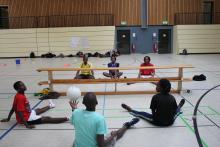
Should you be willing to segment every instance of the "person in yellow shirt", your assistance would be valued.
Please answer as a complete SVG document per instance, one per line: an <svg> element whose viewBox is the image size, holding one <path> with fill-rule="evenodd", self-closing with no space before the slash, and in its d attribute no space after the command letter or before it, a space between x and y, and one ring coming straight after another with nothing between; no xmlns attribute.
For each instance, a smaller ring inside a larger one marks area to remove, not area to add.
<svg viewBox="0 0 220 147"><path fill-rule="evenodd" d="M76 74L75 79L94 79L95 77L94 78L94 74L93 70L88 70L90 69L86 70L78 70ZM80 66L81 69L90 68L92 68L92 64L88 62L88 57L89 56L85 55L83 57L83 62Z"/></svg>

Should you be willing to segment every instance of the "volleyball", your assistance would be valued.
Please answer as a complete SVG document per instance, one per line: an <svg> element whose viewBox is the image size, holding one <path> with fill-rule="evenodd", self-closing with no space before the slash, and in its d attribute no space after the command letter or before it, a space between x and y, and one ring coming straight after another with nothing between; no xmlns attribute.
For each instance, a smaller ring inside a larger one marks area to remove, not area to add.
<svg viewBox="0 0 220 147"><path fill-rule="evenodd" d="M67 96L69 97L71 101L77 101L78 99L79 97L80 99L81 94L81 90L78 88L74 86L70 86L72 87L69 87L66 93Z"/></svg>

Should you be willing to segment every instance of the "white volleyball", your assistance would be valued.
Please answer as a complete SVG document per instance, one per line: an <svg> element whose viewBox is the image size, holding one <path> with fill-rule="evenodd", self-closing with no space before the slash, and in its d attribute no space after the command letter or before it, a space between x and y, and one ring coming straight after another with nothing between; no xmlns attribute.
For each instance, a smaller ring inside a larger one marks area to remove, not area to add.
<svg viewBox="0 0 220 147"><path fill-rule="evenodd" d="M78 88L74 86L70 86L72 87L69 87L66 93L66 94L70 99L72 101L76 101L79 97L80 99L81 94L81 90Z"/></svg>

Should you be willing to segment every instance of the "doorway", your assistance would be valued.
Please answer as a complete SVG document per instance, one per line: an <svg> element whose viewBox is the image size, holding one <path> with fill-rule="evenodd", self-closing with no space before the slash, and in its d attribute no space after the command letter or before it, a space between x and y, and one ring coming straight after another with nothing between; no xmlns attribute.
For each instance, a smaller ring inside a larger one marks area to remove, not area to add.
<svg viewBox="0 0 220 147"><path fill-rule="evenodd" d="M121 55L122 54L130 54L130 30L117 30L117 48Z"/></svg>
<svg viewBox="0 0 220 147"><path fill-rule="evenodd" d="M212 24L213 22L213 2L211 1L207 1L203 2L203 23L206 24Z"/></svg>
<svg viewBox="0 0 220 147"><path fill-rule="evenodd" d="M159 36L158 40L159 38L158 42L159 40L158 45L158 52L159 54L166 53L171 53L171 30L169 29L159 29Z"/></svg>
<svg viewBox="0 0 220 147"><path fill-rule="evenodd" d="M5 29L9 28L9 24L8 11L8 6L0 6L0 29Z"/></svg>

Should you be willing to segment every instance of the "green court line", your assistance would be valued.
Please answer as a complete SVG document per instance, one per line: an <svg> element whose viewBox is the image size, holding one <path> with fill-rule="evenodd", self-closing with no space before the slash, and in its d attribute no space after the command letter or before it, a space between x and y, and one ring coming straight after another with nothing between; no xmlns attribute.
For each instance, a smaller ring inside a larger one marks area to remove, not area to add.
<svg viewBox="0 0 220 147"><path fill-rule="evenodd" d="M179 116L183 122L190 131L195 134L195 131L194 130L187 121L188 120L185 120L181 115ZM204 141L205 140L201 138L202 144L206 147L208 147L208 144Z"/></svg>
<svg viewBox="0 0 220 147"><path fill-rule="evenodd" d="M218 115L220 115L220 112L219 112L213 108L209 106L208 107L209 109Z"/></svg>
<svg viewBox="0 0 220 147"><path fill-rule="evenodd" d="M203 114L199 113L201 114L197 114L197 116L204 116L204 114L210 116L208 115L218 115L215 113L205 113L207 114L203 113ZM184 114L181 116L193 116L193 114Z"/></svg>

